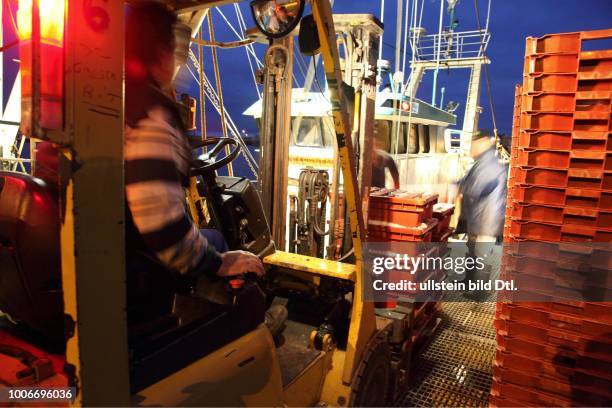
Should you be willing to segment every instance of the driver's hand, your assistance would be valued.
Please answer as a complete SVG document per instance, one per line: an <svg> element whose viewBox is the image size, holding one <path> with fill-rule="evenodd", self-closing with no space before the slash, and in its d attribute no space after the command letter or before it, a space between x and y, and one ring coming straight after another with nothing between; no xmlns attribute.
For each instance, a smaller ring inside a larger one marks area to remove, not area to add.
<svg viewBox="0 0 612 408"><path fill-rule="evenodd" d="M254 273L261 277L265 273L263 264L257 256L249 252L238 250L235 251L230 251L220 254L222 259L222 263L217 273L218 276L223 277L233 276L248 273Z"/></svg>

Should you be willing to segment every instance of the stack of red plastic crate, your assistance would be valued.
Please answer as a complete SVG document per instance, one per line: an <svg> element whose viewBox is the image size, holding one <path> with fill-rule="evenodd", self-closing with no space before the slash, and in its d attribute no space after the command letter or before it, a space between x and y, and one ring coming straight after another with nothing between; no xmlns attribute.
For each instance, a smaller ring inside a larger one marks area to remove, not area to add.
<svg viewBox="0 0 612 408"><path fill-rule="evenodd" d="M528 38L523 86L516 89L512 152L504 237L509 244L505 249L502 269L511 274L523 295L532 292L551 302L498 302L496 314L497 348L490 402L492 406L607 406L612 405L612 304L608 302L565 301L563 294L582 290L587 276L596 274L602 293L609 293L612 286L611 256L607 245L596 249L586 244L595 242L612 243L612 50L588 51L588 40L612 39L612 30L595 31L550 35L539 38Z"/></svg>
<svg viewBox="0 0 612 408"><path fill-rule="evenodd" d="M448 225L453 207L448 205L443 208L437 204L438 194L411 192L399 189L383 189L373 188L370 196L368 222L368 242L447 242L450 235ZM411 328L412 327L412 342L418 341L422 332L434 318L439 307L439 302L412 302ZM390 271L386 279L398 278L422 281L430 279L443 279L443 271L420 270L411 276L404 271ZM410 293L403 292L398 295L397 300L376 303L376 308L393 309L402 304L402 299L406 300L410 298ZM416 248L406 246L407 255L421 255L416 253L411 254ZM431 246L429 256L435 256L434 252L440 248ZM444 228L439 232L438 227L442 224Z"/></svg>

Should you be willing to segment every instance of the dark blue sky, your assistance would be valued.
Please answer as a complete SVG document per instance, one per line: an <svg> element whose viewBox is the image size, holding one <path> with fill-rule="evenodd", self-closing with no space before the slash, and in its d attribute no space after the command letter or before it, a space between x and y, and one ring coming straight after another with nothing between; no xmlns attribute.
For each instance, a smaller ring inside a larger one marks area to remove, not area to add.
<svg viewBox="0 0 612 408"><path fill-rule="evenodd" d="M607 28L612 28L612 0L492 0L490 30L492 35L487 54L491 60L489 74L498 127L501 132L510 134L513 103L514 85L522 81L525 40L526 36L541 36L546 34ZM241 113L257 99L244 49L219 50L223 91L226 105L239 127L253 133L257 130L251 118L243 117ZM468 70L457 70L452 72L440 71L438 83L446 88L445 101L454 100L461 103L458 113L462 114L467 90ZM383 38L383 58L394 60L396 0L385 0L385 34ZM334 13L370 13L380 16L380 0L335 0ZM474 0L460 0L457 6L457 14L460 24L457 30L471 30L477 28L474 10ZM430 33L437 32L440 0L425 0L425 10L422 24ZM236 39L218 13L214 11L213 16L217 40ZM479 126L492 128L491 115L483 75L482 81L481 105L484 109ZM423 80L418 96L426 101L431 102L431 72ZM217 132L220 128L220 122L213 110L207 109L209 132ZM231 22L237 24L233 6L226 6L221 9ZM210 55L208 51L205 55L205 67L210 79L214 80ZM487 0L478 0L482 25L486 14ZM247 25L252 24L247 1L241 4ZM262 45L256 45L256 51L260 56L266 48ZM197 95L197 89L193 86L190 91ZM187 74L182 76L183 81L191 76ZM302 78L296 68L295 73Z"/></svg>
<svg viewBox="0 0 612 408"><path fill-rule="evenodd" d="M505 133L510 133L514 86L522 80L525 37L530 36L541 36L545 34L607 28L612 28L612 0L492 0L492 9L490 29L492 36L487 53L492 62L489 68L493 100L499 129ZM219 55L223 92L227 108L240 128L255 134L256 129L252 118L242 116L242 112L256 100L257 96L247 61L245 51L241 49L219 49ZM446 88L445 101L454 100L461 103L458 113L463 113L468 74L467 70L451 72L442 71L439 76L440 85ZM394 56L396 0L386 0L385 21L385 34L383 38L383 58L392 60ZM335 13L370 13L380 16L380 0L335 0ZM460 23L458 30L471 30L476 28L474 0L460 0L456 9ZM5 68L4 92L5 100L13 81L17 66L17 47L2 54L2 61ZM425 0L423 25L430 33L437 32L440 0ZM236 39L217 11L212 11L217 40L226 41ZM481 117L481 127L491 127L491 115L483 79L481 103L484 109ZM188 73L183 72L180 78L181 88L186 89L194 96L198 95L196 84ZM207 109L208 128L211 133L220 131L220 119L209 105ZM431 72L423 80L418 96L427 101L431 101ZM238 27L233 5L221 7L223 12L234 26ZM214 84L214 77L210 51L205 51L205 70ZM10 41L14 34L5 16L2 26L6 41ZM252 24L247 0L240 3L247 26ZM478 0L482 21L486 13L487 0ZM256 51L261 56L265 50L265 45L255 45ZM301 81L301 76L296 68L296 74Z"/></svg>

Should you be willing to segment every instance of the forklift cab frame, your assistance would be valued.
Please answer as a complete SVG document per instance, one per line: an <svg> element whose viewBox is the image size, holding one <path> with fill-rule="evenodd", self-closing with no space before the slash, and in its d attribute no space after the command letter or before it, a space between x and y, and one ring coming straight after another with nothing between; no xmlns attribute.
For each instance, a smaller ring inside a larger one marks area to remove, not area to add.
<svg viewBox="0 0 612 408"><path fill-rule="evenodd" d="M328 278L348 283L353 291L345 350L337 349L331 334L324 331L314 332L308 342L321 353L287 384L283 384L272 340L265 328L261 326L130 398L130 388L127 327L126 320L123 167L123 137L109 138L108 134L123 135L123 41L124 8L122 2L98 2L80 0L69 4L66 11L64 54L65 61L63 123L59 129L42 129L40 135L60 146L60 183L61 261L64 313L75 323L73 335L67 340L66 359L71 368L71 384L78 384L77 404L127 405L135 403L182 404L213 403L197 399L205 395L219 395L219 387L239 395L242 403L265 405L311 405L321 401L333 405L360 404L365 389L375 372L366 373L365 359L388 353L383 346L388 327L384 322L378 330L372 304L361 300L368 275L361 273L361 241L364 228L351 137L351 124L343 94L339 58L330 4L327 0L313 0L312 5L331 99L334 103L333 118L356 261L355 266L277 251L263 260L270 270L306 275L315 279ZM171 2L179 13L234 1L175 1ZM190 389L184 382L195 377L201 382ZM253 373L259 373L266 380L260 383L254 382ZM251 365L247 371L240 371L242 364ZM100 327L104 328L105 336L100 336Z"/></svg>

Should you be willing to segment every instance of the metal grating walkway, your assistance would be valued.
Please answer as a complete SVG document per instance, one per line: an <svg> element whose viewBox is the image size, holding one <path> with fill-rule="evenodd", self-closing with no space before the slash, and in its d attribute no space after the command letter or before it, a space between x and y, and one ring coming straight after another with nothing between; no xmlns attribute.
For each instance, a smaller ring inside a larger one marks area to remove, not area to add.
<svg viewBox="0 0 612 408"><path fill-rule="evenodd" d="M495 302L444 302L441 314L442 322L430 342L423 347L414 358L409 389L396 402L395 406L426 407L487 407L492 377L492 364L494 359L496 342L493 322Z"/></svg>

